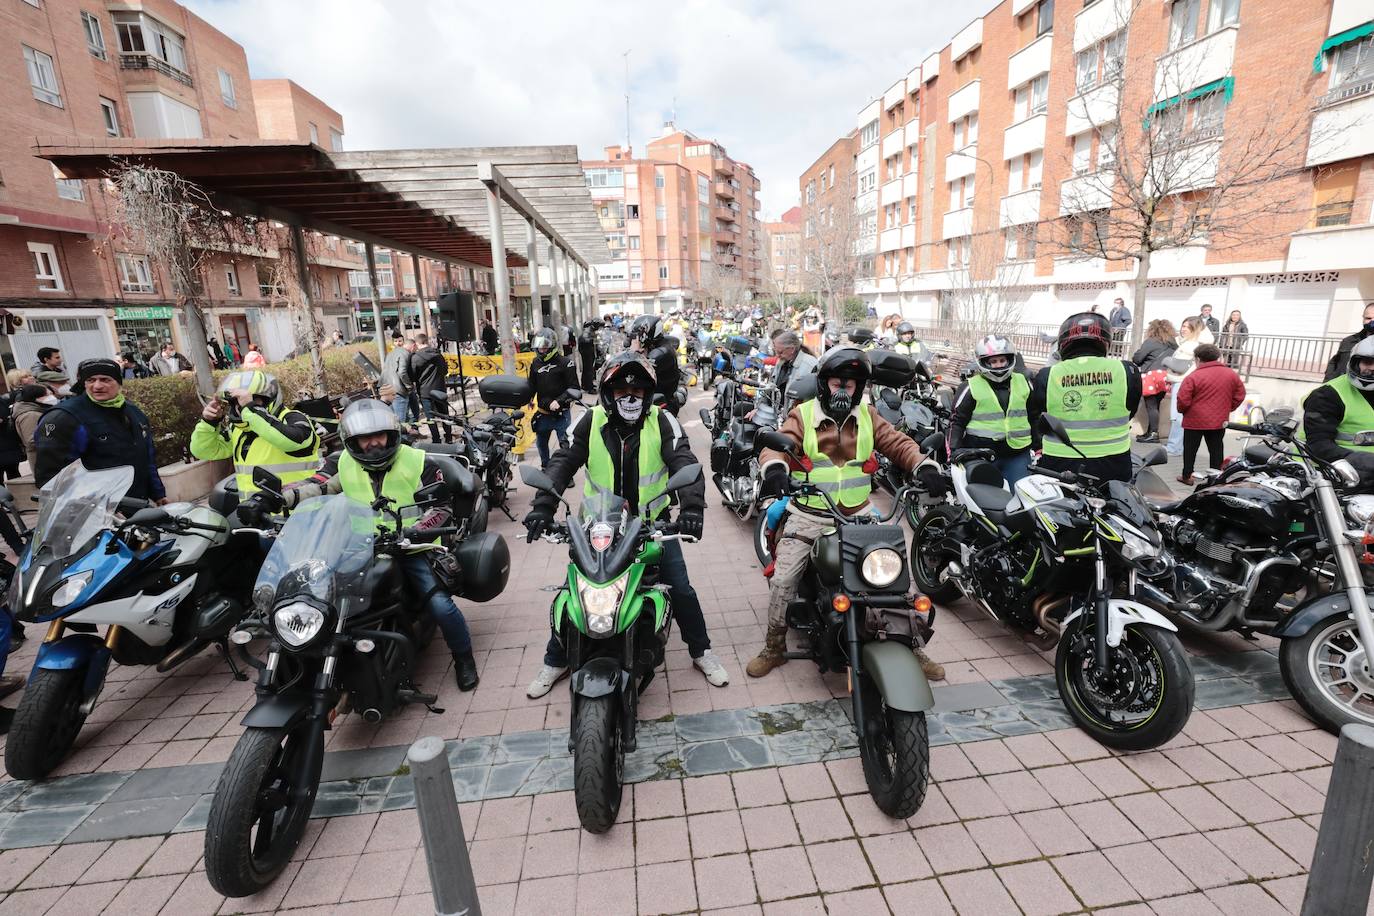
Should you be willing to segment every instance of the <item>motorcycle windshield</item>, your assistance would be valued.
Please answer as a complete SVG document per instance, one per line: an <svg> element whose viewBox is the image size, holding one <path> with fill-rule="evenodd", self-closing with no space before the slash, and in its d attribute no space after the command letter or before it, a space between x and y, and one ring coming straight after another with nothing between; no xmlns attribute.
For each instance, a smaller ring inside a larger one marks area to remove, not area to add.
<svg viewBox="0 0 1374 916"><path fill-rule="evenodd" d="M628 516L628 506L624 498L612 493L601 493L585 498L578 512L578 522L569 528L575 562L584 576L592 582L602 583L610 581L624 571L637 553L638 536L642 522L637 518Z"/></svg>
<svg viewBox="0 0 1374 916"><path fill-rule="evenodd" d="M278 535L258 575L254 588L255 605L262 611L291 598L312 598L335 609L344 617L368 607L371 597L365 582L375 557L376 520L370 508L341 495L328 495L305 501L294 510Z"/></svg>
<svg viewBox="0 0 1374 916"><path fill-rule="evenodd" d="M39 495L40 507L32 542L32 555L37 556L41 553L59 562L85 551L90 541L103 531L114 527L116 509L133 482L135 470L128 466L89 471L78 461L68 465L43 487Z"/></svg>

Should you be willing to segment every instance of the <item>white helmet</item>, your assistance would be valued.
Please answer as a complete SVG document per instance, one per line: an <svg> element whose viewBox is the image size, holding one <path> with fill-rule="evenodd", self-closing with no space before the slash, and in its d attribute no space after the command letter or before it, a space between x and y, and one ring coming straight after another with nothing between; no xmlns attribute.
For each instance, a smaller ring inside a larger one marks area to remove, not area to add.
<svg viewBox="0 0 1374 916"><path fill-rule="evenodd" d="M346 452L363 466L371 470L379 470L389 467L394 459L400 444L400 428L395 414L389 406L379 400L367 398L355 401L346 408L340 420L340 434ZM380 448L364 450L358 441L359 437L384 432L387 436L386 444Z"/></svg>
<svg viewBox="0 0 1374 916"><path fill-rule="evenodd" d="M994 335L987 335L974 346L974 355L979 373L992 382L1003 382L1011 375L1015 365L1016 349L1009 339ZM994 369L987 364L992 357L1006 357L1005 367Z"/></svg>
<svg viewBox="0 0 1374 916"><path fill-rule="evenodd" d="M1366 337L1357 344L1351 351L1347 371L1347 375L1353 388L1363 391L1369 391L1374 390L1374 373L1361 373L1357 366L1357 361L1363 359L1374 359L1374 337Z"/></svg>

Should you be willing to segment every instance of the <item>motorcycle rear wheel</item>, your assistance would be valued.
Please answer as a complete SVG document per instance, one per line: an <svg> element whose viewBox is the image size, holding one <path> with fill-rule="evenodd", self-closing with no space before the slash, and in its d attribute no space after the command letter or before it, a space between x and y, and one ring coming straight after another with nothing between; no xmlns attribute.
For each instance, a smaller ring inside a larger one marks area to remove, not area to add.
<svg viewBox="0 0 1374 916"><path fill-rule="evenodd" d="M761 568L766 568L772 560L768 542L767 518L768 510L772 503L772 499L761 503L753 527L753 544L756 555Z"/></svg>
<svg viewBox="0 0 1374 916"><path fill-rule="evenodd" d="M575 697L578 706L574 731L574 787L575 803L579 819L584 829L591 833L604 833L614 825L621 805L624 753L621 745L618 699L614 694L597 698Z"/></svg>
<svg viewBox="0 0 1374 916"><path fill-rule="evenodd" d="M1374 725L1374 684L1364 670L1366 649L1362 646L1355 622L1342 611L1320 621L1302 636L1283 640L1279 655L1280 669L1285 683L1293 697L1310 717L1325 730L1337 735L1343 725L1351 723Z"/></svg>
<svg viewBox="0 0 1374 916"><path fill-rule="evenodd" d="M907 712L887 707L876 685L866 673L859 676L865 718L859 738L860 755L866 783L877 807L891 818L906 819L915 814L922 805L927 792L930 764L930 753L926 718L923 712Z"/></svg>
<svg viewBox="0 0 1374 916"><path fill-rule="evenodd" d="M43 779L64 760L74 744L87 716L79 710L84 698L85 669L36 669L31 674L15 714L6 740L5 753L6 770L14 779L31 780Z"/></svg>
<svg viewBox="0 0 1374 916"><path fill-rule="evenodd" d="M307 717L290 730L279 728L247 728L239 739L224 768L214 794L206 828L204 854L207 880L217 892L228 897L244 897L258 892L273 882L287 865L305 831L319 784L320 766L303 776L311 783L307 797L292 800L293 774L298 754L304 753L311 739L310 730L318 726Z"/></svg>
<svg viewBox="0 0 1374 916"><path fill-rule="evenodd" d="M945 537L949 529L957 522L960 510L950 506L936 506L927 510L914 525L910 554L911 570L917 589L938 604L945 604L957 598L961 593L956 583L946 576L944 571L948 564L957 558L940 554L933 547L934 543Z"/></svg>

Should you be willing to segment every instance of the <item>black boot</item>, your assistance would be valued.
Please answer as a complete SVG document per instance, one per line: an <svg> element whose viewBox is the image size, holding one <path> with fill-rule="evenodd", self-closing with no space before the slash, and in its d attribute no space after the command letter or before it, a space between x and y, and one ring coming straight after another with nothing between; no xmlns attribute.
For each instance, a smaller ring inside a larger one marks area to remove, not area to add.
<svg viewBox="0 0 1374 916"><path fill-rule="evenodd" d="M471 650L460 653L456 652L452 655L455 666L455 677L458 688L465 692L475 689L479 682L479 678L476 664Z"/></svg>

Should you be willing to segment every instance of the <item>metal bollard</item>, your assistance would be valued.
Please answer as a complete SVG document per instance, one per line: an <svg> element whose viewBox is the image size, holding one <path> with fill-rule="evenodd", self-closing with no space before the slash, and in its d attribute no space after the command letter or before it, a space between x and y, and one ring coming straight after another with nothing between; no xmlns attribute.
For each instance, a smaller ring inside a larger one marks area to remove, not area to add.
<svg viewBox="0 0 1374 916"><path fill-rule="evenodd" d="M481 910L451 774L443 740L436 736L418 738L407 751L407 759L414 783L416 810L419 818L435 909L437 916L480 916Z"/></svg>
<svg viewBox="0 0 1374 916"><path fill-rule="evenodd" d="M1341 730L1301 912L1303 916L1344 916L1366 912L1371 892L1371 881L1374 877L1374 727L1348 723Z"/></svg>

